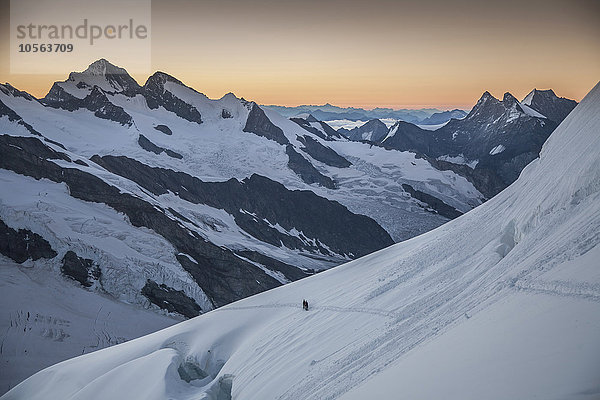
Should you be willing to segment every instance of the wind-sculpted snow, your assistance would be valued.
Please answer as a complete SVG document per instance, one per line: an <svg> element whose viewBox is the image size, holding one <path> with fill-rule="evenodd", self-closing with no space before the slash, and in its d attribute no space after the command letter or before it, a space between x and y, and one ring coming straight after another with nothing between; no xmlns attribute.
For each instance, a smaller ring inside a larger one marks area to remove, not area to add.
<svg viewBox="0 0 600 400"><path fill-rule="evenodd" d="M551 136L538 159L526 167L518 180L495 198L435 230L325 272L243 300L134 341L60 363L33 376L7 394L4 399L28 398L113 399L219 398L215 393L237 399L308 399L421 398L426 399L597 398L600 360L600 278L597 261L600 252L600 84L584 99ZM309 300L309 311L302 311L301 299ZM189 371L197 371L193 380Z"/></svg>

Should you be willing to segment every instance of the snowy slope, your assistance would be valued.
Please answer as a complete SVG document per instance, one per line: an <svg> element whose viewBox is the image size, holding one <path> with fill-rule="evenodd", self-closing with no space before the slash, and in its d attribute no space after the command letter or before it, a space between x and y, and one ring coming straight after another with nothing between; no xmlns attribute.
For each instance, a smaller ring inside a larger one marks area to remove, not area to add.
<svg viewBox="0 0 600 400"><path fill-rule="evenodd" d="M3 399L107 399L222 399L305 399L378 397L471 399L490 398L597 398L600 325L600 276L597 263L600 225L600 90L598 84L552 135L537 159L529 165L514 184L485 204L431 232L306 279L246 299L134 341L63 362L38 373L9 392ZM305 313L300 307L301 298L307 298L312 309Z"/></svg>
<svg viewBox="0 0 600 400"><path fill-rule="evenodd" d="M26 378L41 369L66 359L129 340L172 325L182 320L148 311L125 303L117 302L108 296L90 292L69 283L66 278L61 278L54 274L47 262L28 262L25 267L0 256L0 290L3 305L0 309L1 352L0 357L0 393L4 393Z"/></svg>

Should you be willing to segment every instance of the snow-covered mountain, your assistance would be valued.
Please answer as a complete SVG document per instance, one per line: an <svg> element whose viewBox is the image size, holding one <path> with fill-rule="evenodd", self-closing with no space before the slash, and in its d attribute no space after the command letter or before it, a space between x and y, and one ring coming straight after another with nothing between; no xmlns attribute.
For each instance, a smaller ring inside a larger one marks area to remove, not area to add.
<svg viewBox="0 0 600 400"><path fill-rule="evenodd" d="M278 112L279 114L290 118L295 117L304 117L309 114L321 121L343 120L360 121L368 121L372 119L387 119L402 120L414 123L419 123L433 115L440 112L440 110L427 108L419 109L400 109L396 110L391 108L375 108L371 110L366 110L362 108L349 107L347 108L340 107L329 104L323 105L303 105L294 107L290 107L273 105L263 105L262 108Z"/></svg>
<svg viewBox="0 0 600 400"><path fill-rule="evenodd" d="M538 156L540 149L547 138L562 120L552 120L535 109L551 112L553 116L559 114L564 118L571 110L568 106L576 103L570 100L554 98L550 96L532 95L539 92L534 91L521 103L507 91L501 101L486 91L464 119L453 119L432 132L401 120L391 127L387 135L380 143L384 148L415 151L428 157L434 166L440 169L451 169L468 178L478 190L491 198L515 180L526 165ZM535 108L524 103L535 100Z"/></svg>
<svg viewBox="0 0 600 400"><path fill-rule="evenodd" d="M481 206L435 230L328 271L243 300L150 335L58 364L34 375L5 395L2 399L163 399L167 398L224 399L420 398L424 399L597 398L600 363L600 278L597 261L600 253L600 89L598 84L560 125L543 146L539 158L530 163L511 186ZM300 308L303 297L311 303L308 313Z"/></svg>
<svg viewBox="0 0 600 400"><path fill-rule="evenodd" d="M109 298L176 316L192 317L223 305L354 259L431 229L479 205L484 197L464 178L451 171L440 171L413 153L393 151L349 141L326 124L315 119L290 120L230 93L214 101L166 73L156 72L141 86L122 69L100 59L83 72L70 74L65 82L56 82L46 97L38 99L7 84L0 86L0 233L7 240L0 242L0 253L14 262L46 271L49 281L59 280L72 290L83 288ZM83 329L65 329L64 355L80 355ZM116 320L104 328L113 336L120 335ZM12 313L25 311L5 297ZM61 360L48 356L39 368ZM28 349L29 337L22 342L22 349ZM34 362L34 356L18 360ZM37 312L32 302L29 311Z"/></svg>
<svg viewBox="0 0 600 400"><path fill-rule="evenodd" d="M388 131L388 127L382 122L378 119L373 119L360 126L342 133L349 139L355 141L368 141L377 143L381 141L387 135Z"/></svg>
<svg viewBox="0 0 600 400"><path fill-rule="evenodd" d="M572 110L578 103L572 100L557 96L552 89L542 90L534 89L523 99L522 104L527 106L540 113L549 119L559 124Z"/></svg>

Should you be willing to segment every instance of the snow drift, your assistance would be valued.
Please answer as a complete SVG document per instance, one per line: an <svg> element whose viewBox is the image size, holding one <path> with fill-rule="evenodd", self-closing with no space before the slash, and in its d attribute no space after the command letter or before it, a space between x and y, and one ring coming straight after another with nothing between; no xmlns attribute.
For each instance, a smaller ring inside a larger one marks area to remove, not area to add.
<svg viewBox="0 0 600 400"><path fill-rule="evenodd" d="M596 86L548 139L538 159L529 164L515 183L485 204L431 232L306 279L245 299L147 336L57 364L38 373L8 392L2 399L252 399L407 398L486 399L533 398L597 398L600 393L600 275L598 266L600 227L600 85ZM310 311L301 310L301 299L308 298Z"/></svg>

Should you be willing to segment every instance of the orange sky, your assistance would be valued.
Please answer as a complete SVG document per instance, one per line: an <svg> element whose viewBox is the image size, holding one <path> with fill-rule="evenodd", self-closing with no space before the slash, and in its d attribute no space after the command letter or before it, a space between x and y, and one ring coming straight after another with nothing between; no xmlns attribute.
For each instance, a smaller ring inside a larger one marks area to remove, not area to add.
<svg viewBox="0 0 600 400"><path fill-rule="evenodd" d="M228 92L265 104L295 105L332 103L341 106L411 108L428 107L451 108L455 107L470 108L486 89L499 98L508 90L520 99L533 88L553 88L558 95L580 100L600 78L600 2L571 0L527 1L425 1L413 2L374 0L364 1L221 0L217 1L156 1L152 1L152 70L163 70L211 97L219 97ZM65 80L70 70L81 71L94 59L87 59L66 68L63 74L47 75L29 75L9 74L9 24L8 1L2 0L1 4L0 81L10 83L39 97L45 95L54 80ZM149 74L132 74L142 85ZM114 64L127 68L127 64L111 59Z"/></svg>

